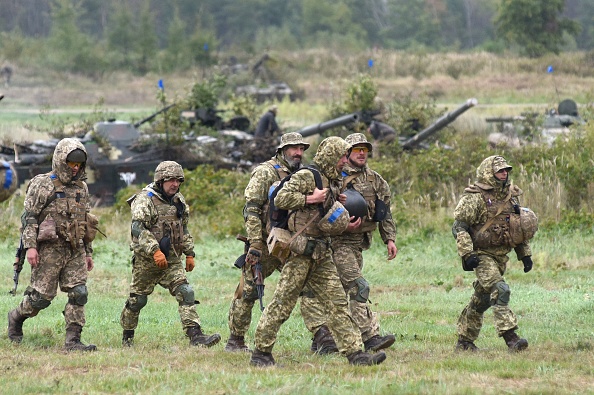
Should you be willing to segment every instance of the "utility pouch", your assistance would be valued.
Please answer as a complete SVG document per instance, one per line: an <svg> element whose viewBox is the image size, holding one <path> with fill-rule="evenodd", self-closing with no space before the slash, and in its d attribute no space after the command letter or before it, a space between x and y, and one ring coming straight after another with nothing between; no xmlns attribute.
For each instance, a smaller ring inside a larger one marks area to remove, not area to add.
<svg viewBox="0 0 594 395"><path fill-rule="evenodd" d="M51 214L48 214L39 227L37 239L38 242L44 241L48 241L58 239L58 236L56 230L56 223Z"/></svg>
<svg viewBox="0 0 594 395"><path fill-rule="evenodd" d="M381 222L385 220L387 216L388 210L386 203L382 200L378 198L376 198L375 203L375 210L374 215L372 219L373 222Z"/></svg>
<svg viewBox="0 0 594 395"><path fill-rule="evenodd" d="M289 246L290 250L296 254L301 255L308 256L312 256L316 245L316 241L310 240L305 236L301 235L297 235L297 237L294 237Z"/></svg>
<svg viewBox="0 0 594 395"><path fill-rule="evenodd" d="M161 251L165 256L168 259L169 255L171 248L171 241L170 236L164 236L159 242L159 247Z"/></svg>
<svg viewBox="0 0 594 395"><path fill-rule="evenodd" d="M91 213L87 213L86 216L87 221L86 222L85 235L84 233L83 241L87 244L91 243L95 239L98 229L98 224L99 222L98 217Z"/></svg>
<svg viewBox="0 0 594 395"><path fill-rule="evenodd" d="M287 259L290 253L291 233L287 230L281 228L273 227L271 231L267 240L267 244L270 255L275 256L283 262Z"/></svg>

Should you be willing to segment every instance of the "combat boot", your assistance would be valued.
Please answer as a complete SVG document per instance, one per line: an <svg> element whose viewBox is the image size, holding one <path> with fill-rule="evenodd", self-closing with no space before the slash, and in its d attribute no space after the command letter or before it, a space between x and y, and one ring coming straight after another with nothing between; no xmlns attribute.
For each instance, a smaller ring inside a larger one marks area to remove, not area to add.
<svg viewBox="0 0 594 395"><path fill-rule="evenodd" d="M503 337L510 351L515 352L525 350L528 346L528 340L521 338L516 334L514 328L503 333L502 337Z"/></svg>
<svg viewBox="0 0 594 395"><path fill-rule="evenodd" d="M338 348L327 326L324 325L315 333L313 342L315 343L315 352L321 355L325 355L339 352ZM312 350L314 347L312 343Z"/></svg>
<svg viewBox="0 0 594 395"><path fill-rule="evenodd" d="M471 341L467 340L461 336L459 336L455 349L457 351L470 351L474 352L479 351L478 347Z"/></svg>
<svg viewBox="0 0 594 395"><path fill-rule="evenodd" d="M220 335L216 333L212 335L207 335L202 332L200 326L189 327L186 331L187 335L190 339L189 345L196 346L200 345L208 347L214 346L216 344L220 341L221 337Z"/></svg>
<svg viewBox="0 0 594 395"><path fill-rule="evenodd" d="M347 356L347 358L350 364L355 365L368 366L381 364L386 358L386 354L383 352L379 352L375 354L370 354L366 352L360 350L356 352Z"/></svg>
<svg viewBox="0 0 594 395"><path fill-rule="evenodd" d="M224 350L230 352L251 352L245 343L245 341L244 336L239 336L231 334L225 347Z"/></svg>
<svg viewBox="0 0 594 395"><path fill-rule="evenodd" d="M11 341L15 343L19 343L22 341L23 335L22 327L24 322L28 317L24 316L19 313L16 308L8 313L8 336Z"/></svg>
<svg viewBox="0 0 594 395"><path fill-rule="evenodd" d="M363 342L365 351L378 351L390 347L395 341L395 337L393 334L389 334L385 336L376 335Z"/></svg>
<svg viewBox="0 0 594 395"><path fill-rule="evenodd" d="M129 347L133 346L134 342L134 335L135 331L133 330L123 330L122 346L125 347Z"/></svg>
<svg viewBox="0 0 594 395"><path fill-rule="evenodd" d="M275 365L275 361L272 355L272 353L268 352L263 352L256 349L255 349L252 354L250 361L250 364L254 366L264 367L269 366L273 366Z"/></svg>
<svg viewBox="0 0 594 395"><path fill-rule="evenodd" d="M86 345L80 341L81 334L82 330L82 326L75 324L70 324L66 329L65 349L68 351L94 351L98 348L93 344Z"/></svg>

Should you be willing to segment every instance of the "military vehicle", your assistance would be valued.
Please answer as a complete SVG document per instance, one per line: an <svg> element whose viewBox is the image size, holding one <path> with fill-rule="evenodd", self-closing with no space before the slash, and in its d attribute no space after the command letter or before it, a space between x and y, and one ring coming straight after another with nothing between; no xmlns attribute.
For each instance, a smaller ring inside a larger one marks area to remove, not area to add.
<svg viewBox="0 0 594 395"><path fill-rule="evenodd" d="M519 116L499 117L491 117L485 119L487 123L491 123L496 125L496 131L489 134L488 141L493 146L504 144L510 146L520 146L529 142L544 143L550 145L561 136L567 136L570 132L570 127L576 125L582 125L587 122L579 116L577 103L570 99L565 99L559 103L557 109L551 109L542 114L531 112L523 113Z"/></svg>

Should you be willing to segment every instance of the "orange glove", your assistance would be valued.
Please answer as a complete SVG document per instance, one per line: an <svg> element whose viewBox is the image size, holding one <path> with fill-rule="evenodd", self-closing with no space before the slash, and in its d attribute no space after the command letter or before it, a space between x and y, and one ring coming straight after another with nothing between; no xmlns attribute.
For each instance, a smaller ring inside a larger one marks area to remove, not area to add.
<svg viewBox="0 0 594 395"><path fill-rule="evenodd" d="M155 263L158 267L162 269L167 268L168 264L167 260L164 254L158 249L154 254L153 256Z"/></svg>
<svg viewBox="0 0 594 395"><path fill-rule="evenodd" d="M194 268L195 266L194 257L192 256L186 256L186 270L187 272L191 272Z"/></svg>

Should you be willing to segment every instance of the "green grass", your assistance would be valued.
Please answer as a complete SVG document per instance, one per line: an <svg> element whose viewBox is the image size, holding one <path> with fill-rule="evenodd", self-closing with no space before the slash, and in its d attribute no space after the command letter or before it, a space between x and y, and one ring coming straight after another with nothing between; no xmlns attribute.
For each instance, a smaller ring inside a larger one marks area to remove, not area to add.
<svg viewBox="0 0 594 395"><path fill-rule="evenodd" d="M191 393L220 394L228 393L323 394L365 393L384 394L448 394L543 393L547 394L594 393L592 296L594 285L591 275L593 235L542 231L534 239L535 268L526 275L513 255L506 278L512 289L511 305L519 318L520 334L529 340L530 348L521 354L509 354L502 339L496 337L491 313L487 311L484 327L477 344L483 350L476 354L454 353L456 318L470 297L473 274L461 271L452 237L446 228L425 237L410 229L401 231L398 258L386 262L384 249L377 237L371 250L366 252L366 277L372 285L372 309L380 314L382 330L396 334L397 342L388 352L387 361L378 367L353 367L341 356L315 356L308 351L311 341L297 309L281 329L274 353L278 367L263 369L250 367L248 354L229 354L222 350L228 336L227 310L240 273L231 264L242 251L241 243L232 239L223 240L207 239L198 242L198 265L188 277L201 303L197 306L205 331L222 333L223 342L209 349L190 347L182 332L174 299L164 289L157 289L142 312L133 349L122 349L119 316L127 295L130 273L128 243L123 237L96 241L96 268L90 275L88 286L90 293L83 341L95 343L100 350L94 353L63 353L64 332L62 310L67 297L60 292L50 307L24 324L25 337L21 345L12 345L4 335L0 340L0 385L4 393ZM0 256L6 264L0 286L7 291L12 287L9 265L12 261L14 242L0 243ZM14 308L21 299L1 292L0 303L4 312ZM275 274L267 280L265 300L269 302L279 275ZM254 308L252 327L248 334L248 342L252 345L255 325L261 313ZM29 269L26 265L21 277L19 295L28 283Z"/></svg>

